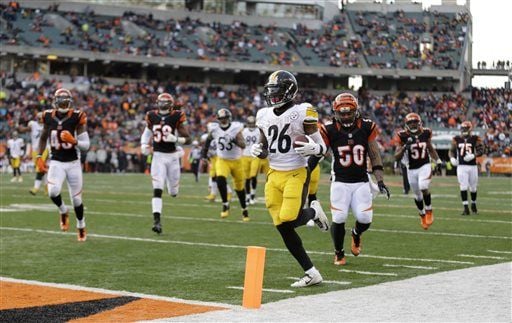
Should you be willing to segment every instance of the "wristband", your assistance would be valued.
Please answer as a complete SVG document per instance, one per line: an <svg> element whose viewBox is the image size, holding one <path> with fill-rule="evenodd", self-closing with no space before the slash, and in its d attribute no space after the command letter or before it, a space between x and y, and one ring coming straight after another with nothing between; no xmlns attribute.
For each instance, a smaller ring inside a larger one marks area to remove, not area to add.
<svg viewBox="0 0 512 323"><path fill-rule="evenodd" d="M383 166L381 165L377 165L372 167L373 172L377 171L375 170L379 170L383 171Z"/></svg>

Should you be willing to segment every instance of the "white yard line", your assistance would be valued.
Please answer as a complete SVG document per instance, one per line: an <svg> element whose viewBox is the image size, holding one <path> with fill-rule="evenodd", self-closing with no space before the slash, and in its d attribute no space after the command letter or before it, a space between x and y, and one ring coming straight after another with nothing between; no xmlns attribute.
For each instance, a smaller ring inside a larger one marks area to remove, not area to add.
<svg viewBox="0 0 512 323"><path fill-rule="evenodd" d="M458 254L456 256L461 257L476 258L487 259L491 259L502 260L507 258L495 256L476 255L461 254Z"/></svg>
<svg viewBox="0 0 512 323"><path fill-rule="evenodd" d="M512 254L512 251L507 251L491 250L487 250L488 252L495 253L511 254Z"/></svg>
<svg viewBox="0 0 512 323"><path fill-rule="evenodd" d="M265 292L283 293L287 293L287 294L291 293L295 293L294 291L290 290L271 289L270 289L265 288L261 289ZM244 287L240 286L227 286L226 288L230 289L243 290L244 290Z"/></svg>
<svg viewBox="0 0 512 323"><path fill-rule="evenodd" d="M365 275L369 275L384 276L398 276L398 274L394 273L373 272L365 271L358 271L354 270L340 269L339 272L354 273Z"/></svg>
<svg viewBox="0 0 512 323"><path fill-rule="evenodd" d="M383 264L384 267L399 268L405 268L416 269L433 270L438 269L438 267L420 266L405 265L391 264Z"/></svg>
<svg viewBox="0 0 512 323"><path fill-rule="evenodd" d="M194 246L199 246L219 248L242 249L246 249L248 246L238 245L216 244L210 243L194 242L171 240L167 240L121 236L107 235L88 233L88 238L92 237L110 239L130 241L136 241L156 243L167 244L174 244ZM437 259L419 258L409 258L397 257L379 256L362 254L358 256L360 257L395 260L425 262L433 262L457 264L464 264L473 265L473 262ZM76 235L76 233L68 232L46 230L26 228L6 227L0 227L0 230L27 232L32 232L48 234L63 235ZM309 254L327 255L331 256L333 252L313 251L308 251ZM266 248L267 251L284 252L290 252L286 249L282 248Z"/></svg>
<svg viewBox="0 0 512 323"><path fill-rule="evenodd" d="M351 283L352 282L345 281L341 281L327 280L323 280L322 283L332 284L343 285L350 285ZM295 280L295 281L300 279L300 277L286 277L286 278L291 280Z"/></svg>

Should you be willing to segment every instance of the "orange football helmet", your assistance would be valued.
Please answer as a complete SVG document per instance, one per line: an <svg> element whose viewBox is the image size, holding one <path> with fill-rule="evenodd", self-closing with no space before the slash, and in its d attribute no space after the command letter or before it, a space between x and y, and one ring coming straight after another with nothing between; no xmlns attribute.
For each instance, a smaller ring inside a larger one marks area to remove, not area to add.
<svg viewBox="0 0 512 323"><path fill-rule="evenodd" d="M461 133L462 135L467 137L468 136L471 134L471 131L473 127L472 123L469 121L464 121L461 125Z"/></svg>
<svg viewBox="0 0 512 323"><path fill-rule="evenodd" d="M62 113L66 113L70 109L72 102L72 96L71 92L67 89L63 88L60 88L54 93L53 106L57 110Z"/></svg>
<svg viewBox="0 0 512 323"><path fill-rule="evenodd" d="M158 95L156 103L157 103L157 106L161 113L167 113L173 108L174 104L174 99L172 95L168 93L160 93L162 94Z"/></svg>
<svg viewBox="0 0 512 323"><path fill-rule="evenodd" d="M344 127L349 128L353 126L356 119L359 115L358 108L358 100L352 94L348 93L342 93L337 96L333 102L332 108L334 113L335 119L338 122Z"/></svg>
<svg viewBox="0 0 512 323"><path fill-rule="evenodd" d="M421 119L419 115L415 113L410 113L406 115L405 120L405 128L408 132L412 134L416 134L422 131L422 123Z"/></svg>

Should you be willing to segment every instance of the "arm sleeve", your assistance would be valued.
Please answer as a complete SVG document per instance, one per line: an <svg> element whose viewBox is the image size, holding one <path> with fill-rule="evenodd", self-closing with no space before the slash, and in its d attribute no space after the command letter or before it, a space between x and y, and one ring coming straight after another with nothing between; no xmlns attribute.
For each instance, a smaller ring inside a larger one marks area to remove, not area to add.
<svg viewBox="0 0 512 323"><path fill-rule="evenodd" d="M83 132L77 136L77 146L80 150L84 151L89 149L90 145L90 140L87 132L85 131Z"/></svg>
<svg viewBox="0 0 512 323"><path fill-rule="evenodd" d="M149 145L149 144L152 134L151 129L150 131L148 127L145 127L144 131L141 137L141 145Z"/></svg>

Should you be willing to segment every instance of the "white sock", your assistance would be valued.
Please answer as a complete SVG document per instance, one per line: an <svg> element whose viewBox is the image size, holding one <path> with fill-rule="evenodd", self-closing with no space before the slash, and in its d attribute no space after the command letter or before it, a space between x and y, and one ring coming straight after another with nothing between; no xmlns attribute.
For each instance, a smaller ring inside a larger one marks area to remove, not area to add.
<svg viewBox="0 0 512 323"><path fill-rule="evenodd" d="M218 191L218 187L216 182L212 181L211 188L211 194L213 195L217 195Z"/></svg>
<svg viewBox="0 0 512 323"><path fill-rule="evenodd" d="M154 198L156 197L152 198L152 212L155 213L161 213L162 209L162 199L160 198Z"/></svg>
<svg viewBox="0 0 512 323"><path fill-rule="evenodd" d="M461 203L465 206L469 205L468 204L468 201L466 201L468 200L464 201Z"/></svg>
<svg viewBox="0 0 512 323"><path fill-rule="evenodd" d="M232 190L230 186L229 187L229 183L227 186L227 190L228 194L232 194L233 191Z"/></svg>
<svg viewBox="0 0 512 323"><path fill-rule="evenodd" d="M256 190L253 188L251 188L250 192L251 196L255 196Z"/></svg>
<svg viewBox="0 0 512 323"><path fill-rule="evenodd" d="M83 228L87 227L86 226L85 219L85 215L83 219L82 217L82 220L77 220L77 227L78 229Z"/></svg>
<svg viewBox="0 0 512 323"><path fill-rule="evenodd" d="M63 214L68 213L68 209L64 202L63 202L61 206L59 208L60 213Z"/></svg>
<svg viewBox="0 0 512 323"><path fill-rule="evenodd" d="M430 205L426 206L425 205L425 210L432 210L432 206Z"/></svg>
<svg viewBox="0 0 512 323"><path fill-rule="evenodd" d="M41 180L37 180L37 178L34 183L34 189L39 190L41 186L42 181Z"/></svg>
<svg viewBox="0 0 512 323"><path fill-rule="evenodd" d="M306 271L304 272L307 274L312 275L319 274L319 272L313 265L313 267Z"/></svg>

